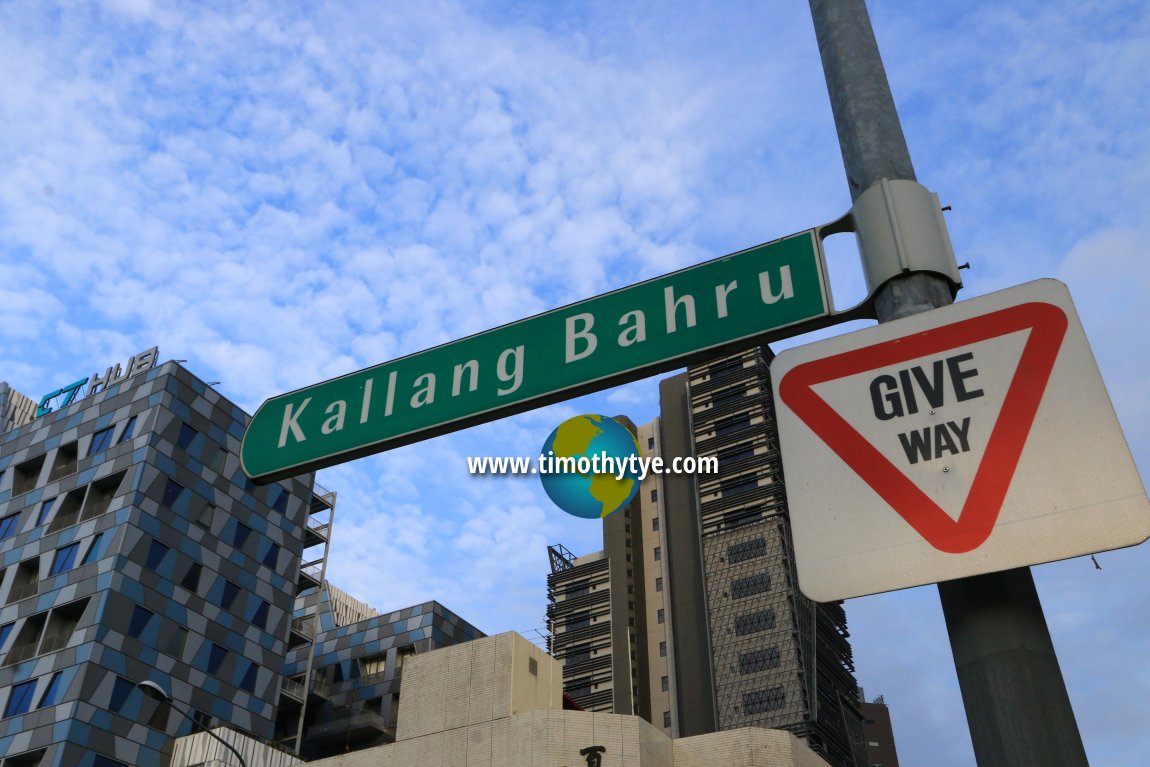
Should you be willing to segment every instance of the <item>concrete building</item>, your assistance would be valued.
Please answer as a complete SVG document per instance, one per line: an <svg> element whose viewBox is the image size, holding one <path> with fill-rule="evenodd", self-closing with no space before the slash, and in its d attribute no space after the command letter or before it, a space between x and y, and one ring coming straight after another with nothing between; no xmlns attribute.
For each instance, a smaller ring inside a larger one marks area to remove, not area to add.
<svg viewBox="0 0 1150 767"><path fill-rule="evenodd" d="M399 711L396 742L307 763L311 767L582 767L824 767L826 763L793 734L779 730L749 728L673 740L640 717L572 710L564 707L561 664L515 633L506 633L415 656L408 661L403 680L404 705ZM236 762L223 747L202 733L178 741L173 754L172 767L222 767ZM282 754L230 732L219 733L242 752L249 767L291 767L296 764Z"/></svg>
<svg viewBox="0 0 1150 767"><path fill-rule="evenodd" d="M860 712L863 717L863 731L866 744L868 767L898 767L899 763L891 719L889 710L882 696L878 696L873 702L860 702Z"/></svg>
<svg viewBox="0 0 1150 767"><path fill-rule="evenodd" d="M571 634L572 597L614 605L608 616L613 635L629 629L636 635L624 655L617 646L610 662L617 668L628 666L638 701L633 710L674 738L754 726L787 729L802 737L833 766L863 767L866 758L845 615L841 603L815 604L798 591L769 374L770 350L754 349L697 366L660 383L660 418L637 429L641 448L670 462L677 457L717 457L718 473L648 475L629 507L604 519L604 551L571 560L569 570L553 554L550 581L552 645L557 658L570 663L569 649L581 640ZM582 692L579 674L565 668L564 675L569 693ZM594 568L612 573L609 580L597 582L588 577ZM582 583L590 586L592 597L581 596ZM607 598L599 590L619 591ZM609 662L592 654L593 663Z"/></svg>
<svg viewBox="0 0 1150 767"><path fill-rule="evenodd" d="M223 721L263 741L273 739L295 597L301 586L318 587L318 582L301 567L301 554L317 511L331 511L330 495L314 491L310 475L256 488L238 466L239 443L249 416L175 361L157 365L156 348L65 388L53 411L28 421L26 398L18 399L5 386L4 424L15 424L0 435L0 752L3 767L155 767L172 738ZM194 721L143 695L135 684L146 679L159 684Z"/></svg>

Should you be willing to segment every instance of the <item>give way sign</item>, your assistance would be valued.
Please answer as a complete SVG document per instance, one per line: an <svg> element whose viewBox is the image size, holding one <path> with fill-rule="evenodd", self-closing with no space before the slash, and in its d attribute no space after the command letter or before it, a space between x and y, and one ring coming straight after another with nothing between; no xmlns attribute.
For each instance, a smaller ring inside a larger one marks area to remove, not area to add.
<svg viewBox="0 0 1150 767"><path fill-rule="evenodd" d="M1042 280L780 353L772 365L777 417L800 587L812 600L829 601L1045 562L1137 544L1150 537L1150 505L1066 287L1056 280Z"/></svg>

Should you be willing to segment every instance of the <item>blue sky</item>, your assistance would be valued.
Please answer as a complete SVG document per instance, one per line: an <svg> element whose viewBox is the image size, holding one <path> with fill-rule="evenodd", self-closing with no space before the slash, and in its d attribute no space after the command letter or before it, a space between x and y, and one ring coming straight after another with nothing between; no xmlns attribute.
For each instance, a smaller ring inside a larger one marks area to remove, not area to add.
<svg viewBox="0 0 1150 767"><path fill-rule="evenodd" d="M29 395L43 394L155 344L252 412L267 397L829 221L847 211L849 199L806 3L489 2L187 3L111 0L103 3L7 2L0 10L0 285L0 377ZM1150 12L1142 2L872 2L871 13L920 180L954 208L947 218L969 297L1041 277L1058 277L1070 286L1142 475L1150 460L1150 365L1145 338L1150 280ZM435 597L489 632L542 626L547 543L587 552L600 547L600 528L556 511L535 481L468 477L468 454L532 454L561 419L582 412L625 413L642 423L658 412L653 379L324 471L320 480L340 493L330 576L347 590L385 610ZM1096 765L1141 765L1149 758L1147 548L1081 558L1033 570L1089 755ZM927 587L848 602L860 683L890 703L903 764L948 767L973 761L936 591ZM845 304L860 297L857 265L847 256L836 259L834 290Z"/></svg>

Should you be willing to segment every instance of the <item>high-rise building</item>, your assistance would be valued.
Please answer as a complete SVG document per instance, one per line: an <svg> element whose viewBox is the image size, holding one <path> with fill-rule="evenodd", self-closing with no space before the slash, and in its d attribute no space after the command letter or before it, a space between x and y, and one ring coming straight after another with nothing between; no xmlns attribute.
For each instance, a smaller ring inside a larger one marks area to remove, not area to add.
<svg viewBox="0 0 1150 767"><path fill-rule="evenodd" d="M222 722L265 741L273 738L296 593L301 586L319 586L300 561L305 542L324 526L310 523L316 512L331 512L330 495L315 495L309 475L256 488L239 468L239 443L249 416L175 361L156 366L155 348L117 367L71 387L56 409L39 417L9 419L0 438L0 754L6 767L154 767L173 737ZM194 722L136 688L142 680L157 683ZM24 404L5 387L5 416Z"/></svg>
<svg viewBox="0 0 1150 767"><path fill-rule="evenodd" d="M669 463L677 457L718 458L717 473L648 475L631 505L604 520L604 553L572 561L573 572L553 566L550 578L553 645L557 659L569 662L559 650L571 646L570 624L554 619L568 615L570 588L599 557L628 575L623 586L612 577L609 589L624 588L636 647L630 655L634 680L648 680L635 711L676 738L752 726L787 729L804 738L832 765L847 767L866 764L846 618L841 603L815 604L798 590L769 374L770 350L754 349L702 364L660 383L660 418L638 429L640 447ZM564 668L568 692L577 675ZM615 652L611 663L622 666L628 660ZM623 614L611 612L612 632Z"/></svg>

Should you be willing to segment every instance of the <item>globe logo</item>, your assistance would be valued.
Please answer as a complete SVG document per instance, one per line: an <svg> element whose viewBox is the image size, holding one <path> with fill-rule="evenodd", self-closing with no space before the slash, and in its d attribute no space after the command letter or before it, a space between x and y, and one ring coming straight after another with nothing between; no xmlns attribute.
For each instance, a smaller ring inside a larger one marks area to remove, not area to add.
<svg viewBox="0 0 1150 767"><path fill-rule="evenodd" d="M592 519L603 518L623 507L635 496L639 488L638 467L639 445L630 431L617 420L600 415L588 414L566 420L551 433L542 448L539 464L539 472L544 490L554 503L564 511L578 517Z"/></svg>

